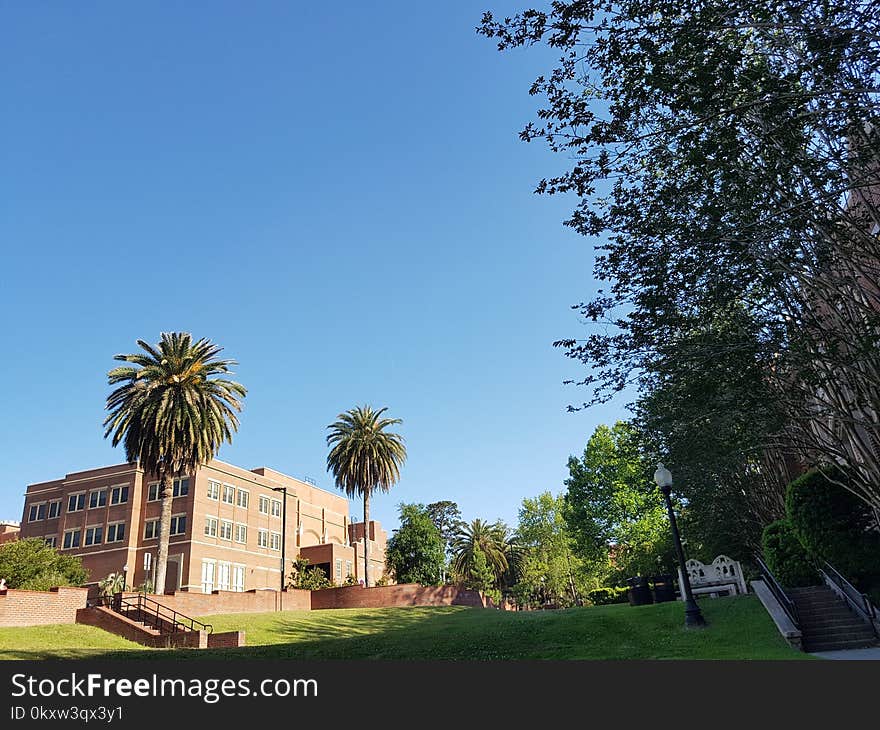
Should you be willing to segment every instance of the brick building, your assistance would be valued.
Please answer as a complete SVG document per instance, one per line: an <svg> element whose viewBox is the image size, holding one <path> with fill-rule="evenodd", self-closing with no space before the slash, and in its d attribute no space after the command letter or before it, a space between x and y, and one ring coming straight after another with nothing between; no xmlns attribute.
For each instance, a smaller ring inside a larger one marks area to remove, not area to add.
<svg viewBox="0 0 880 730"><path fill-rule="evenodd" d="M285 538L286 576L290 571L290 561L299 554L320 566L334 583L342 584L349 574L359 580L363 572L363 545L352 542L363 535L363 524L350 523L347 498L265 467L247 470L215 459L189 476L175 480L166 589L208 592L215 590L240 591L280 587L282 542ZM20 537L41 537L61 551L80 556L94 583L112 572L127 571L128 585L139 586L151 577L155 563L161 507L158 482L132 462L67 474L64 478L27 486ZM369 546L371 583L383 575L386 534L378 523L371 521Z"/></svg>
<svg viewBox="0 0 880 730"><path fill-rule="evenodd" d="M20 526L19 522L9 521L0 521L0 544L6 543L19 538Z"/></svg>

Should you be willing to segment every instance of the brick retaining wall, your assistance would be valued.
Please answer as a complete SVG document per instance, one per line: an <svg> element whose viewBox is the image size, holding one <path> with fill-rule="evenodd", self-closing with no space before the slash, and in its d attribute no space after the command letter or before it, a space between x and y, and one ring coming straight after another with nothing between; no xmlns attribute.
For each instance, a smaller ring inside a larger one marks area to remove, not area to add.
<svg viewBox="0 0 880 730"><path fill-rule="evenodd" d="M27 626L58 624L72 624L76 622L77 609L85 608L88 590L84 588L68 587L58 587L45 592L14 589L9 589L4 593L0 593L0 627Z"/></svg>
<svg viewBox="0 0 880 730"><path fill-rule="evenodd" d="M401 584L388 586L366 588L356 586L322 589L311 593L311 610L338 608L371 608L417 606L461 606L484 607L485 603L479 592L451 586L423 586L416 584Z"/></svg>
<svg viewBox="0 0 880 730"><path fill-rule="evenodd" d="M209 594L181 591L170 594L148 596L152 599L171 609L190 617L194 617L224 614L272 612L282 610L309 610L311 606L310 592L306 590L291 590L283 591L265 590L240 592L218 591ZM126 597L138 595L126 593Z"/></svg>

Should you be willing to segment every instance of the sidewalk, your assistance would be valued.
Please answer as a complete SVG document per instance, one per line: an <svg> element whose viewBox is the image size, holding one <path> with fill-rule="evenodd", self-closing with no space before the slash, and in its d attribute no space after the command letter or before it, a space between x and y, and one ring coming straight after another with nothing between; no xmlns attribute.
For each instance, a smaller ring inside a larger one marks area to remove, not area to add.
<svg viewBox="0 0 880 730"><path fill-rule="evenodd" d="M813 656L819 657L824 659L841 660L880 660L880 647L869 647L869 648L820 652L814 653Z"/></svg>

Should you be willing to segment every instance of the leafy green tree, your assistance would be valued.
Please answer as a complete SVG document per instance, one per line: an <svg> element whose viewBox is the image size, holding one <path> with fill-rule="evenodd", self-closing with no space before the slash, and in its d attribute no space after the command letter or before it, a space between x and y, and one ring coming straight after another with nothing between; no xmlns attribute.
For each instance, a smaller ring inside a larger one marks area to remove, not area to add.
<svg viewBox="0 0 880 730"><path fill-rule="evenodd" d="M428 514L431 520L437 528L443 541L444 548L444 552L448 552L453 538L462 523L461 512L456 502L444 500L428 504L426 508Z"/></svg>
<svg viewBox="0 0 880 730"><path fill-rule="evenodd" d="M496 584L497 580L496 572L490 564L485 553L477 545L473 550L471 559L466 569L466 572L462 574L464 578L464 586L469 589L476 590L486 593L492 591Z"/></svg>
<svg viewBox="0 0 880 730"><path fill-rule="evenodd" d="M662 495L651 480L653 466L641 451L637 432L629 423L617 422L612 428L601 424L590 437L581 459L571 456L568 463L570 476L565 482L565 518L576 545L578 554L583 560L600 564L611 559L619 579L635 575L671 572L674 565L674 550Z"/></svg>
<svg viewBox="0 0 880 730"><path fill-rule="evenodd" d="M445 556L442 538L427 509L421 504L401 504L399 508L400 526L388 541L386 549L386 564L390 569L398 583L418 583L424 585L435 585L441 583L445 561Z"/></svg>
<svg viewBox="0 0 880 730"><path fill-rule="evenodd" d="M115 355L114 359L131 364L115 368L108 373L109 385L117 386L107 398L106 409L111 413L104 419L105 438L111 436L114 448L122 442L128 461L137 461L147 474L155 474L160 483L161 511L155 580L158 591L164 591L170 535L174 478L193 474L196 468L214 458L223 442L231 443L232 435L238 428L238 417L247 390L238 383L221 376L228 374L236 361L217 359L222 348L203 338L194 342L190 333L162 333L159 344L154 346L142 340L136 341L145 353Z"/></svg>
<svg viewBox="0 0 880 730"><path fill-rule="evenodd" d="M588 576L587 567L575 554L573 541L565 517L566 505L563 496L555 497L548 491L533 499L524 499L519 511L516 541L523 553L520 586L515 593L521 603L526 596L535 597L542 589L552 602L578 605L588 589L597 587L593 576Z"/></svg>
<svg viewBox="0 0 880 730"><path fill-rule="evenodd" d="M478 32L496 40L500 50L546 44L560 53L558 62L534 81L529 92L544 99L537 118L521 131L523 141L542 140L570 161L559 175L539 181L538 193L572 193L579 199L567 225L599 241L593 278L609 284L575 308L592 324L587 336L554 343L590 369L581 383L593 390L584 405L604 402L622 389L635 386L642 395L686 381L695 364L714 365L716 375L730 361L720 401L680 402L681 426L711 429L718 422L743 450L729 452L741 465L720 475L719 482L734 495L736 482L748 492L769 476L760 449L789 449L803 457L816 454L848 471L851 491L876 509L880 507L880 386L880 293L876 286L880 241L874 232L880 219L879 60L876 45L880 8L876 3L779 3L766 0L732 4L725 0L561 0L499 20L486 12ZM729 327L724 337L693 338L739 309L746 327ZM753 392L738 386L738 369L746 359L745 377L760 369L763 380ZM778 512L783 482L775 477L771 511ZM750 397L757 403L756 423L748 423ZM782 434L772 428L780 411L785 416Z"/></svg>
<svg viewBox="0 0 880 730"><path fill-rule="evenodd" d="M764 529L762 539L763 553L768 567L780 583L786 587L795 587L815 585L821 582L805 549L798 539L794 530L788 520L780 520L770 524Z"/></svg>
<svg viewBox="0 0 880 730"><path fill-rule="evenodd" d="M56 586L80 586L88 579L88 571L83 568L81 558L75 556L62 554L50 546L41 538L25 538L8 542L0 547L0 578L5 578L9 588L44 591Z"/></svg>
<svg viewBox="0 0 880 730"><path fill-rule="evenodd" d="M399 418L382 418L387 408L376 410L367 405L362 407L356 407L338 415L336 422L328 426L327 444L331 447L327 459L328 470L333 474L337 488L345 492L348 497L360 496L363 500L364 510L364 574L365 588L370 586L368 539L370 498L377 491L387 492L399 480L401 467L406 459L406 449L401 435L385 430L403 422Z"/></svg>
<svg viewBox="0 0 880 730"><path fill-rule="evenodd" d="M332 587L332 583L324 571L319 566L310 566L308 558L298 558L292 561L290 573L287 586L290 588L308 590L317 590Z"/></svg>

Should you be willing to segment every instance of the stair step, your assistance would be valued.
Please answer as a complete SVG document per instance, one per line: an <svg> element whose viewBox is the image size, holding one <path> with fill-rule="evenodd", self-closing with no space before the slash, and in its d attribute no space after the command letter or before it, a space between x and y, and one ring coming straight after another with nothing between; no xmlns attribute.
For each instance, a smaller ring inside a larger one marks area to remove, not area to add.
<svg viewBox="0 0 880 730"><path fill-rule="evenodd" d="M810 652L831 651L864 648L877 646L876 642L857 641L814 642L805 642L806 651Z"/></svg>
<svg viewBox="0 0 880 730"><path fill-rule="evenodd" d="M863 638L870 640L875 638L872 631L862 628L852 628L846 627L839 629L831 630L813 633L811 632L803 632L808 640L825 640L848 639L859 639Z"/></svg>

